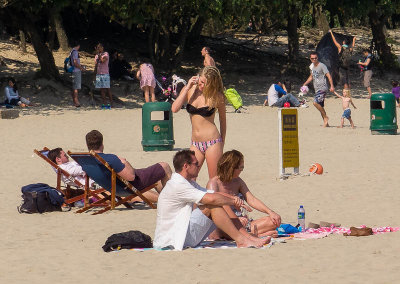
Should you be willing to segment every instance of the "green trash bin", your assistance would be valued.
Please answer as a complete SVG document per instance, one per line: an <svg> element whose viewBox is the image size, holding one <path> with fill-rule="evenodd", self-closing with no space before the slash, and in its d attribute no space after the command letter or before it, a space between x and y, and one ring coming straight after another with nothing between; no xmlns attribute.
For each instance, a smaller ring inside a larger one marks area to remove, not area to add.
<svg viewBox="0 0 400 284"><path fill-rule="evenodd" d="M383 94L373 94L370 99L370 126L371 134L383 134L396 135L398 126L397 125L396 107L395 96L391 93L387 93Z"/></svg>
<svg viewBox="0 0 400 284"><path fill-rule="evenodd" d="M173 130L173 120L171 108L171 104L167 102L150 102L144 104L142 110L142 145L144 151L166 151L173 150L174 144L175 144Z"/></svg>

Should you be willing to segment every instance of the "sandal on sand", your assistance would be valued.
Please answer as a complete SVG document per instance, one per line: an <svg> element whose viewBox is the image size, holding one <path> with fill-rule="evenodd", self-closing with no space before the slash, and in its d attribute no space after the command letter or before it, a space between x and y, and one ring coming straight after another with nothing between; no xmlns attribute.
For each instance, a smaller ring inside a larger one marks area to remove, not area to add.
<svg viewBox="0 0 400 284"><path fill-rule="evenodd" d="M350 227L350 235L349 233L345 233L342 235L347 236L358 236L356 237L362 236L366 236L373 235L373 233L372 228L367 228L369 227L362 228Z"/></svg>
<svg viewBox="0 0 400 284"><path fill-rule="evenodd" d="M339 223L333 223L322 221L320 223L320 227L331 227L332 225L336 227L341 227L341 224Z"/></svg>

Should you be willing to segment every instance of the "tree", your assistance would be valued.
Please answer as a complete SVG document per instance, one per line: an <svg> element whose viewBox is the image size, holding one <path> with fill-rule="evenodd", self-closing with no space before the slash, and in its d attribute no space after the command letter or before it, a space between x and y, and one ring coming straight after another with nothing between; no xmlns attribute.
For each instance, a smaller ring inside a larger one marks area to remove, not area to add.
<svg viewBox="0 0 400 284"><path fill-rule="evenodd" d="M6 1L3 0L0 4L0 14L7 15L10 20L6 23L20 30L21 30L27 34L31 40L34 49L37 55L40 65L40 75L47 78L58 80L60 79L58 70L55 64L54 57L42 38L37 26L36 23L47 10L46 0L32 0L20 1L22 0Z"/></svg>

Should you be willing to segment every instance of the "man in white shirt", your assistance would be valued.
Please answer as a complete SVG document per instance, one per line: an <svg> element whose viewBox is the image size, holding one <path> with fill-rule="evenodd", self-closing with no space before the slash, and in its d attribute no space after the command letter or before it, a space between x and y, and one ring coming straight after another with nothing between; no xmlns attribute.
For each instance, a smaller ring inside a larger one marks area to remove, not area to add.
<svg viewBox="0 0 400 284"><path fill-rule="evenodd" d="M181 150L175 155L173 161L175 172L160 194L157 207L157 220L154 241L154 247L159 248L169 247L177 250L181 250L186 247L194 247L199 244L217 227L223 231L236 241L238 247L260 247L269 242L270 238L261 239L253 236L246 236L237 229L222 206L225 205L235 206L239 209L244 206L243 200L237 197L216 193L207 193L207 189L200 187L194 180L198 175L199 169L199 164L193 151L187 150ZM193 210L193 204L197 204L197 208Z"/></svg>

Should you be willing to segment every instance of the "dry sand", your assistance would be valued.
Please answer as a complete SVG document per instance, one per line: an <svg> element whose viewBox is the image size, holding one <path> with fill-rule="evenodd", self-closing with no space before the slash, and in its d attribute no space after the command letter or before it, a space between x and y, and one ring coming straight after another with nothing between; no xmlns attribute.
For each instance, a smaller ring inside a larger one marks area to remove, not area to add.
<svg viewBox="0 0 400 284"><path fill-rule="evenodd" d="M71 151L85 150L84 134L93 129L99 129L104 135L105 152L114 153L127 158L135 167L142 167L158 161L172 162L173 152L143 152L141 148L141 109L103 110L82 109L49 111L42 115L28 112L16 120L0 120L2 151L0 155L2 177L0 181L0 197L2 201L0 216L2 227L0 273L1 283L48 283L55 281L62 283L81 281L88 283L132 282L141 283L266 283L281 282L314 283L322 281L328 283L396 283L400 275L400 234L396 233L356 238L334 235L320 240L294 241L275 245L268 249L195 250L191 249L181 252L162 252L152 251L140 253L126 250L115 253L104 253L100 247L111 234L135 229L154 236L156 210L132 210L120 209L97 216L67 212L28 215L18 213L16 207L20 202L20 187L29 183L42 182L54 185L56 176L49 166L31 152L35 148L60 146ZM400 226L400 201L398 187L399 156L398 151L399 136L372 136L369 130L369 105L366 99L354 99L358 109L352 112L357 129L322 128L320 116L313 107L299 110L300 170L304 174L312 162L322 163L325 171L322 176L299 177L283 181L277 180L278 164L277 108L251 106L246 113L236 114L229 107L227 116L228 128L225 150L238 149L245 155L245 169L242 176L254 193L282 216L283 222L295 224L298 205L304 205L308 222L330 221L339 222L344 226ZM176 148L187 148L190 141L190 123L186 111L174 115ZM337 126L340 120L341 102L332 98L325 104L332 125ZM202 168L198 181L204 185L207 181L207 170Z"/></svg>
<svg viewBox="0 0 400 284"><path fill-rule="evenodd" d="M56 175L45 162L33 154L33 148L60 147L73 151L85 150L84 134L93 129L98 129L104 134L105 152L114 153L127 158L135 167L143 167L159 161L165 161L171 164L174 151L144 153L141 147L141 98L136 85L112 89L126 103L124 108L109 110L96 110L90 107L84 107L78 110L72 107L68 88L41 80L33 80L33 73L39 65L30 46L27 54L21 54L15 44L0 42L0 50L8 66L0 71L0 79L13 74L20 82L21 94L32 98L33 102L40 102L42 106L23 111L18 119L0 120L1 138L0 169L3 173L0 180L0 223L2 227L0 247L0 283L72 283L76 282L95 283L249 283L320 283L397 283L400 276L400 233L396 233L356 238L334 235L320 240L294 241L275 245L268 249L188 250L181 252L143 252L123 251L105 254L101 248L110 234L137 229L154 237L156 210L132 210L120 209L97 216L82 214L56 212L40 215L19 214L16 209L21 200L20 188L24 185L39 182L55 185ZM321 221L339 222L344 226L400 226L400 197L398 187L399 157L398 152L399 136L372 136L369 130L369 104L365 98L365 90L354 73L353 94L358 109L352 112L356 129L321 128L322 120L314 107L299 110L300 172L306 173L310 164L315 162L322 163L325 171L322 176L299 177L278 181L278 150L277 109L259 106L263 102L266 88L272 83L273 74L266 78L261 71L256 75L226 74L225 83L238 89L248 107L247 113L235 114L229 106L227 115L228 129L225 150L238 149L245 155L245 169L241 175L254 194L282 216L283 222L295 224L298 206L305 205L306 221L317 223ZM188 114L183 111L174 116L176 149L187 148L190 142L190 125ZM325 104L331 125L339 126L342 111L340 99L330 97ZM390 91L389 76L373 80L373 92ZM204 186L207 181L207 171L204 166L197 181ZM57 65L61 68L65 54L54 52ZM81 102L84 106L90 105L90 100L82 95ZM92 76L89 72L83 76L88 85ZM94 64L90 58L81 58L86 65ZM296 78L295 82L298 86L306 78ZM254 218L261 215L250 213Z"/></svg>

